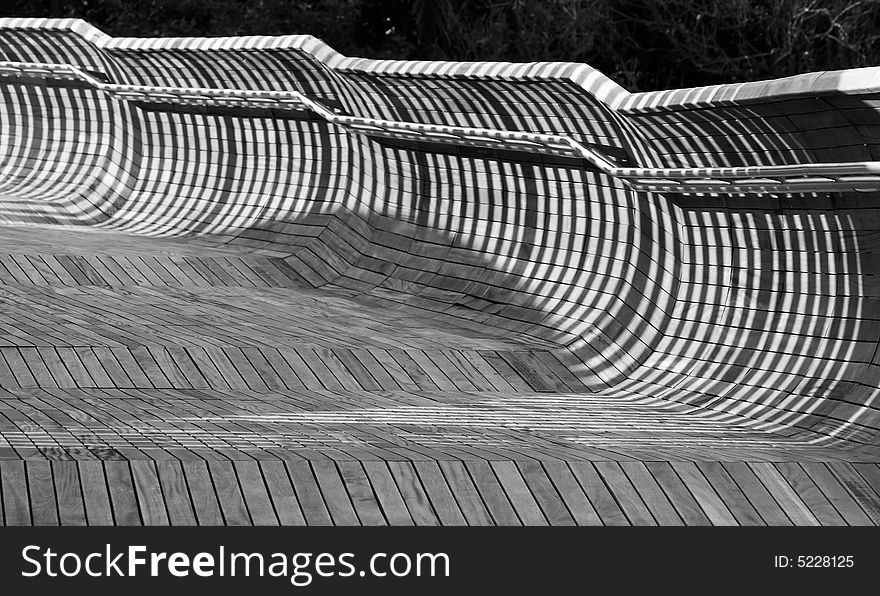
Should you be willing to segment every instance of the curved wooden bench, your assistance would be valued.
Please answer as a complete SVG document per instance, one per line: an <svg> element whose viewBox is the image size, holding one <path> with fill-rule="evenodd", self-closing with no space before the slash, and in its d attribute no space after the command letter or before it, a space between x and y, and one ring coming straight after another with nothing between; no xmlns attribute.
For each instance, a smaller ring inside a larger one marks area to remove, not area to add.
<svg viewBox="0 0 880 596"><path fill-rule="evenodd" d="M756 457L763 447L737 442L746 432L768 433L794 455L818 447L837 458L876 457L880 413L880 219L873 203L877 188L878 69L822 74L764 83L631 95L585 64L412 63L343 57L310 36L167 40L111 39L81 21L0 19L0 222L49 226L66 235L68 225L91 226L97 246L103 237L136 256L148 238L168 253L167 262L146 270L129 256L106 258L102 248L85 260L80 280L60 260L45 259L45 282L100 286L320 287L329 305L341 295L418 325L425 344L404 349L353 344L298 353L292 348L113 347L119 362L138 362L158 392L152 362L198 371L204 386L186 390L235 391L243 403L261 399L248 383L346 395L305 373L311 366L352 379L376 410L351 416L366 416L364 424L391 417L395 424L465 424L467 418L447 404L443 414L412 417L375 392L418 386L418 374L448 373L449 392L468 396L489 386L540 405L552 393L576 407L598 399L596 412L628 407L656 444L695 423L694 432L708 434L731 422L737 430L716 442L713 453ZM676 478L761 478L764 487L796 470L768 469L623 468L634 479L652 477L674 494ZM547 474L608 481L623 473L617 468L547 468ZM16 257L0 270L19 284L43 265ZM374 483L415 473L436 479L434 469L368 469ZM269 293L266 305L286 300L317 318L320 300ZM348 414L289 414L289 423L342 424ZM252 357L252 378L227 379L211 359L233 366ZM492 469L508 489L522 481L506 464ZM478 449L480 459L506 448L503 433ZM358 357L375 361L386 377L369 380ZM547 424L564 427L566 406L554 403ZM550 482L531 467L520 470L529 484ZM444 333L439 352L430 352L428 332ZM533 449L564 459L552 441ZM223 437L223 416L205 417ZM132 290L131 301L143 304L148 294ZM236 415L257 429L260 416ZM652 457L636 445L630 459ZM451 370L481 371L481 380ZM469 346L444 352L458 338ZM394 324L383 319L382 328L393 336ZM369 323L350 331L361 339Z"/></svg>
<svg viewBox="0 0 880 596"><path fill-rule="evenodd" d="M698 403L753 417L770 426L788 426L871 442L878 418L870 397L877 393L874 269L870 243L876 223L868 194L768 194L775 186L720 195L726 181L711 184L713 172L769 179L784 171L805 181L838 180L808 168L835 154L855 162L873 158L865 140L871 116L870 70L860 75L866 85L841 89L810 76L760 88L627 95L593 71L573 65L484 65L377 63L340 57L311 38L228 40L111 40L87 31L82 23L6 21L2 24L7 56L35 61L61 56L108 79L89 88L19 71L5 88L8 158L3 173L4 216L9 220L72 221L145 234L210 236L275 252L316 284L330 283L407 301L417 296L424 308L481 320L522 335L553 341L585 385ZM548 155L509 146L468 148L460 131L489 129L528 139L553 134L606 151L605 171L580 155ZM136 85L185 85L241 90L244 104L220 97L195 105ZM626 182L675 177L674 163L707 191L683 195L636 192ZM285 114L254 91L293 87L302 99ZM871 177L870 166L839 164L845 175ZM387 140L388 121L415 131ZM359 126L370 136L344 134ZM22 34L32 43L13 45Z"/></svg>

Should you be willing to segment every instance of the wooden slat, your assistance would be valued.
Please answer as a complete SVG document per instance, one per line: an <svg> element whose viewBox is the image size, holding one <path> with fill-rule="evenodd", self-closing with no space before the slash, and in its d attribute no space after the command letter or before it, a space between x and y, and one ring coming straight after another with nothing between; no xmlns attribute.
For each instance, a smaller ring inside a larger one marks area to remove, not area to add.
<svg viewBox="0 0 880 596"><path fill-rule="evenodd" d="M383 515L369 480L360 462L338 462L338 467L347 491L361 524L365 526L378 526L387 525L387 521Z"/></svg>
<svg viewBox="0 0 880 596"><path fill-rule="evenodd" d="M34 526L59 526L59 514L50 462L36 460L27 462L26 466L32 518Z"/></svg>
<svg viewBox="0 0 880 596"><path fill-rule="evenodd" d="M169 518L166 509L165 501L154 462L141 460L131 462L131 468L132 476L144 525L150 526L155 525L169 525Z"/></svg>
<svg viewBox="0 0 880 596"><path fill-rule="evenodd" d="M104 465L115 524L121 526L139 526L143 524L142 518L139 509L129 462L123 461L105 461Z"/></svg>
<svg viewBox="0 0 880 596"><path fill-rule="evenodd" d="M2 486L4 521L6 525L15 526L24 526L31 525L32 521L28 496L26 471L22 461L9 460L0 462L0 482Z"/></svg>
<svg viewBox="0 0 880 596"><path fill-rule="evenodd" d="M876 465L866 464L852 464L840 462L828 464L831 470L871 519L875 525L880 525L880 493L876 492L880 489L880 474Z"/></svg>
<svg viewBox="0 0 880 596"><path fill-rule="evenodd" d="M157 474L160 484L162 495L170 524L176 526L191 526L197 523L195 514L181 463L173 460L156 461Z"/></svg>
<svg viewBox="0 0 880 596"><path fill-rule="evenodd" d="M400 493L415 524L419 526L427 526L439 525L439 521L421 484L411 462L388 462L388 466Z"/></svg>
<svg viewBox="0 0 880 596"><path fill-rule="evenodd" d="M593 464L604 480L608 488L632 525L658 525L655 520L617 462L600 461Z"/></svg>
<svg viewBox="0 0 880 596"><path fill-rule="evenodd" d="M62 526L84 526L87 522L85 512L78 468L76 461L52 461L51 465L60 521Z"/></svg>
<svg viewBox="0 0 880 596"><path fill-rule="evenodd" d="M414 521L398 488L386 464L372 461L362 462L364 470L372 485L385 517L391 526L412 526Z"/></svg>
<svg viewBox="0 0 880 596"><path fill-rule="evenodd" d="M795 525L820 525L820 521L815 516L774 466L768 463L755 463L748 465L778 503L782 509Z"/></svg>
<svg viewBox="0 0 880 596"><path fill-rule="evenodd" d="M735 482L727 473L720 462L698 462L696 465L703 474L707 481L724 503L727 509L734 517L739 525L765 525L764 521Z"/></svg>
<svg viewBox="0 0 880 596"><path fill-rule="evenodd" d="M777 469L811 512L821 524L833 526L846 525L845 521L806 473L802 467L796 463L786 462L781 462L774 465Z"/></svg>
<svg viewBox="0 0 880 596"><path fill-rule="evenodd" d="M610 526L626 526L631 524L591 462L570 462L569 467L578 481L585 494L604 524Z"/></svg>
<svg viewBox="0 0 880 596"><path fill-rule="evenodd" d="M210 461L208 466L216 491L217 497L223 516L226 525L235 526L251 525L251 521L232 462L226 461Z"/></svg>
<svg viewBox="0 0 880 596"><path fill-rule="evenodd" d="M847 489L829 469L827 465L822 463L815 463L805 462L800 465L806 473L831 503L837 511L849 525L860 526L874 525L869 517L856 501Z"/></svg>
<svg viewBox="0 0 880 596"><path fill-rule="evenodd" d="M693 526L711 525L711 522L688 489L675 472L669 463L663 462L647 462L646 466L659 485L660 485L686 525Z"/></svg>
<svg viewBox="0 0 880 596"><path fill-rule="evenodd" d="M745 462L725 462L722 466L745 496L765 523L772 526L791 526L792 522L758 477L753 472Z"/></svg>
<svg viewBox="0 0 880 596"><path fill-rule="evenodd" d="M322 497L311 468L307 461L287 462L288 471L299 501L303 514L308 525L328 526L334 524L332 520Z"/></svg>
<svg viewBox="0 0 880 596"><path fill-rule="evenodd" d="M689 462L671 463L673 468L678 474L682 481L688 488L713 525L729 526L738 525L737 521L694 462Z"/></svg>
<svg viewBox="0 0 880 596"><path fill-rule="evenodd" d="M219 526L224 525L224 517L215 491L215 487L205 461L183 461L181 464L192 501L198 525L209 526Z"/></svg>
<svg viewBox="0 0 880 596"><path fill-rule="evenodd" d="M286 469L282 461L267 460L259 463L280 524L284 526L302 526L306 523L301 509Z"/></svg>
<svg viewBox="0 0 880 596"><path fill-rule="evenodd" d="M679 526L684 525L682 520L659 485L642 462L620 462L619 465L652 514L658 525L665 526Z"/></svg>
<svg viewBox="0 0 880 596"><path fill-rule="evenodd" d="M517 466L520 470L525 481L542 510L550 525L575 525L575 520L564 501L550 480L539 462L518 462Z"/></svg>
<svg viewBox="0 0 880 596"><path fill-rule="evenodd" d="M278 521L257 461L239 461L232 462L239 479L250 516L253 524L258 526L279 525Z"/></svg>
<svg viewBox="0 0 880 596"><path fill-rule="evenodd" d="M440 461L438 464L451 490L468 525L477 526L493 525L492 518L478 491L470 477L463 463L458 461Z"/></svg>
<svg viewBox="0 0 880 596"><path fill-rule="evenodd" d="M494 461L490 464L518 516L524 525L548 525L548 522L527 486L515 464L511 461Z"/></svg>
<svg viewBox="0 0 880 596"><path fill-rule="evenodd" d="M114 524L114 517L106 482L104 469L101 461L78 461L78 465L87 521L89 526L108 526Z"/></svg>
<svg viewBox="0 0 880 596"><path fill-rule="evenodd" d="M312 463L313 469L326 505L332 517L334 525L343 525L349 526L361 524L350 500L336 465L333 461L324 460Z"/></svg>
<svg viewBox="0 0 880 596"><path fill-rule="evenodd" d="M466 525L466 521L437 463L432 461L417 461L413 464L425 491L441 524L445 526L451 526Z"/></svg>

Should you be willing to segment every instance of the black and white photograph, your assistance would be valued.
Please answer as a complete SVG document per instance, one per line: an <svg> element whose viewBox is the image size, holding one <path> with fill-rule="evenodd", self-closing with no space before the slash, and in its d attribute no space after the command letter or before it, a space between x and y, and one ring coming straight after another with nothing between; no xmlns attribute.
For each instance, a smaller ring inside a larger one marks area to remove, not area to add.
<svg viewBox="0 0 880 596"><path fill-rule="evenodd" d="M494 589L512 594L641 582L650 589L667 573L683 587L741 586L849 585L880 560L874 527L880 524L880 0L0 0L0 526L0 581L21 590L84 589L93 594L258 590L262 593L424 593Z"/></svg>

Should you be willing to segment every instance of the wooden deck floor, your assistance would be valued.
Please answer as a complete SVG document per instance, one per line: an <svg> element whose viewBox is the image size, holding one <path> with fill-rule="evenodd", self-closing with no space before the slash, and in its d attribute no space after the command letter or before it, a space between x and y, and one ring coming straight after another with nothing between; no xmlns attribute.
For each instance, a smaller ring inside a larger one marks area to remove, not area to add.
<svg viewBox="0 0 880 596"><path fill-rule="evenodd" d="M521 525L874 525L880 522L880 470L877 453L834 450L757 429L751 421L639 396L589 392L546 345L475 324L434 317L340 289L314 290L279 260L172 240L129 237L95 230L3 226L0 230L0 491L4 524L69 525L266 525Z"/></svg>

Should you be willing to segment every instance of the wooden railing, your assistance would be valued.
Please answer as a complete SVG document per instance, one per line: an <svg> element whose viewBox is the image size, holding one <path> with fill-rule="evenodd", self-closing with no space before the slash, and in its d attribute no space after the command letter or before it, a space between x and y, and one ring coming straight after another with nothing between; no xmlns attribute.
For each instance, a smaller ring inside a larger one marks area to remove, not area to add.
<svg viewBox="0 0 880 596"><path fill-rule="evenodd" d="M127 85L106 83L71 65L0 61L0 77L14 77L25 83L30 79L68 80L87 85L120 100L149 103L254 108L308 111L353 134L462 146L472 146L546 154L582 159L604 174L620 180L634 190L670 193L735 194L750 193L872 192L880 190L880 161L733 167L664 168L620 167L600 150L564 135L428 124L351 116L329 108L297 91L276 91Z"/></svg>

